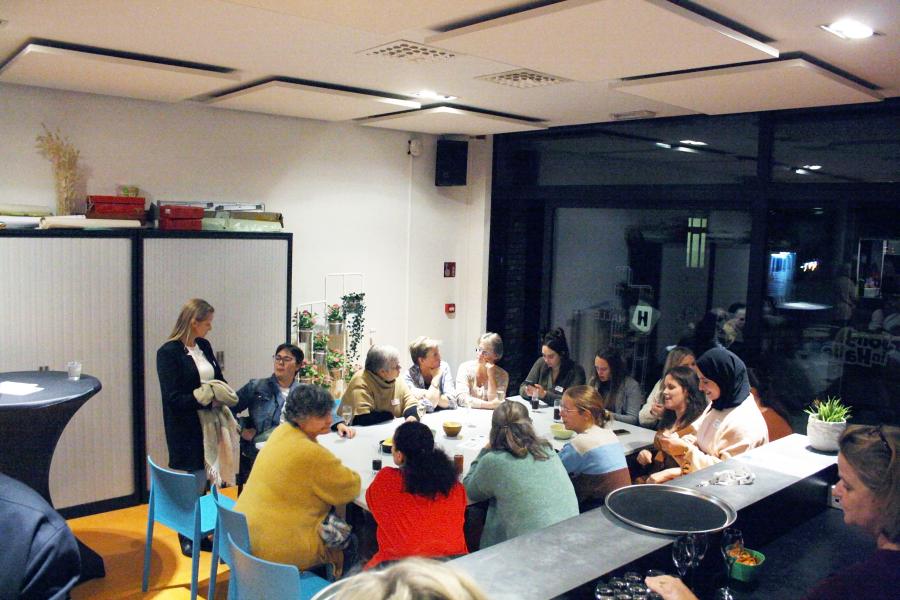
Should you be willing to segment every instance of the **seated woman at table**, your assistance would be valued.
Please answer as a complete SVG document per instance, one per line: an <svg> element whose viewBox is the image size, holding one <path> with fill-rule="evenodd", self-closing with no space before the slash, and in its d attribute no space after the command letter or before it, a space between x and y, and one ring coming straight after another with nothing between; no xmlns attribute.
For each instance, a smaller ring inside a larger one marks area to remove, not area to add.
<svg viewBox="0 0 900 600"><path fill-rule="evenodd" d="M303 571L317 565L332 564L339 575L344 562L344 555L338 550L326 547L317 529L333 506L351 502L360 492L360 475L342 464L340 460L316 441L317 436L329 433L334 402L327 390L316 385L300 384L289 395L285 403L285 422L277 427L258 456L248 481L234 509L246 515L254 555L267 560L295 565Z"/></svg>
<svg viewBox="0 0 900 600"><path fill-rule="evenodd" d="M900 457L900 428L893 426L848 426L839 443L838 466L840 480L834 489L834 497L841 502L844 523L862 529L874 538L877 550L864 561L844 568L821 581L804 597L808 600L841 600L849 598L872 599L896 598L900 585ZM646 584L666 600L696 600L695 596L679 579L669 576L647 577Z"/></svg>
<svg viewBox="0 0 900 600"><path fill-rule="evenodd" d="M468 403L474 408L493 409L500 405L501 401L497 397L498 390L506 392L509 379L507 372L495 364L503 357L503 343L501 338L497 333L488 332L479 337L476 349L476 359L462 363L458 370L455 389L458 395L458 403L464 405Z"/></svg>
<svg viewBox="0 0 900 600"><path fill-rule="evenodd" d="M606 495L613 490L629 485L631 481L623 448L613 430L603 428L609 418L602 399L596 389L586 385L579 385L568 388L561 398L560 416L567 429L575 431L577 435L564 446L559 456L566 470L572 479L577 498L583 512L602 504Z"/></svg>
<svg viewBox="0 0 900 600"><path fill-rule="evenodd" d="M662 373L662 377L656 382L639 414L639 424L643 427L655 429L664 411L664 404L662 395L665 375L673 368L677 366L693 367L696 361L693 351L686 347L680 346L674 346L667 355Z"/></svg>
<svg viewBox="0 0 900 600"><path fill-rule="evenodd" d="M701 390L711 403L697 428L696 440L688 438L662 437L658 439L660 450L675 458L691 472L704 468L768 442L768 436L766 424L751 394L745 365L741 359L726 349L719 347L707 351L698 359L695 369L699 377Z"/></svg>
<svg viewBox="0 0 900 600"><path fill-rule="evenodd" d="M643 398L640 386L632 377L627 374L625 363L619 352L613 348L599 349L594 360L595 371L589 384L596 389L604 400L605 406L617 420L626 423L637 425Z"/></svg>
<svg viewBox="0 0 900 600"><path fill-rule="evenodd" d="M405 422L398 427L393 436L392 458L398 468L387 467L379 471L366 493L366 503L377 524L378 551L365 567L370 568L384 561L391 561L410 556L439 557L467 554L467 549L463 530L467 503L465 490L458 480L453 462L441 449L435 447L433 434L426 425L416 422Z"/></svg>
<svg viewBox="0 0 900 600"><path fill-rule="evenodd" d="M418 400L428 413L443 409L454 409L457 405L452 373L448 363L442 361L439 348L440 342L422 335L412 342L409 347L410 355L413 365L404 372L404 382L410 391Z"/></svg>
<svg viewBox="0 0 900 600"><path fill-rule="evenodd" d="M665 438L679 438L695 444L697 428L708 404L706 396L700 391L698 375L690 368L685 366L676 366L665 374L662 394L664 410L660 420L654 443L655 452L645 449L640 451L636 458L638 464L648 468L649 475L636 478L636 483L662 483L689 472L690 464L684 461L684 455L672 456L663 450L661 441Z"/></svg>
<svg viewBox="0 0 900 600"><path fill-rule="evenodd" d="M549 526L579 514L577 498L572 484L560 459L548 441L537 436L525 405L518 402L504 402L494 411L488 444L480 452L463 481L469 500L473 502L489 501L480 545L482 549L520 535Z"/></svg>
<svg viewBox="0 0 900 600"><path fill-rule="evenodd" d="M789 420L789 415L782 405L775 399L774 392L764 378L760 378L755 369L748 368L747 371L750 390L766 423L769 442L774 441L793 433Z"/></svg>
<svg viewBox="0 0 900 600"><path fill-rule="evenodd" d="M542 343L542 356L537 359L519 390L519 394L524 398L536 396L548 405L552 405L556 401L561 400L564 391L571 386L583 385L585 381L585 374L582 367L571 360L565 334L562 328L558 328L547 333L544 337Z"/></svg>
<svg viewBox="0 0 900 600"><path fill-rule="evenodd" d="M391 346L373 345L366 354L365 368L353 375L342 398L342 407L348 405L353 408L353 424L359 426L371 425L391 420L401 416L409 420L418 420L420 407L418 401L399 377L401 370L398 350Z"/></svg>

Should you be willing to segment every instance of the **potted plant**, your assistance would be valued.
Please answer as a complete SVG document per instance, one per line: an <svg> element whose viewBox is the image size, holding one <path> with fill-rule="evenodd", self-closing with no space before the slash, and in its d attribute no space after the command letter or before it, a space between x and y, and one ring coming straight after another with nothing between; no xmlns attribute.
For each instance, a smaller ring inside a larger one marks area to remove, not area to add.
<svg viewBox="0 0 900 600"><path fill-rule="evenodd" d="M304 361L301 366L300 370L298 372L298 376L301 383L311 384L316 382L320 375L319 371L314 363Z"/></svg>
<svg viewBox="0 0 900 600"><path fill-rule="evenodd" d="M342 306L338 304L332 304L326 308L326 318L328 325L328 334L331 336L340 336L343 332L344 318L344 314Z"/></svg>
<svg viewBox="0 0 900 600"><path fill-rule="evenodd" d="M317 315L307 310L300 311L298 308L294 313L292 320L293 329L296 333L297 344L303 351L305 355L309 355L312 350L312 330L316 322Z"/></svg>
<svg viewBox="0 0 900 600"><path fill-rule="evenodd" d="M808 414L807 433L811 447L817 450L829 452L836 452L839 448L838 440L847 426L847 420L850 415L850 408L844 405L839 397L828 397L826 401L815 399L810 407L804 411Z"/></svg>
<svg viewBox="0 0 900 600"><path fill-rule="evenodd" d="M316 364L321 366L325 364L327 346L328 344L328 336L323 332L316 332L313 338L313 355Z"/></svg>
<svg viewBox="0 0 900 600"><path fill-rule="evenodd" d="M342 309L346 320L352 315L352 319L348 324L348 330L349 342L347 350L347 354L348 362L352 364L356 363L359 357L359 345L362 340L364 327L364 318L365 306L364 301L365 293L350 293L342 296Z"/></svg>
<svg viewBox="0 0 900 600"><path fill-rule="evenodd" d="M326 357L326 365L333 379L337 380L341 378L341 371L344 367L346 363L346 359L344 354L336 351L328 351Z"/></svg>

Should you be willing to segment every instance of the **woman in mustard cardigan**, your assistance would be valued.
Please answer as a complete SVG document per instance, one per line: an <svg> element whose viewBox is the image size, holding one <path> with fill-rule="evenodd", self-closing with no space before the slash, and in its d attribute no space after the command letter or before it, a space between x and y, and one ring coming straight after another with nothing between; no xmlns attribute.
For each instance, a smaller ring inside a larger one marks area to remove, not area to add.
<svg viewBox="0 0 900 600"><path fill-rule="evenodd" d="M235 508L246 515L253 555L267 560L295 565L303 571L317 565L332 564L337 578L343 568L343 556L340 550L326 548L316 528L325 518L332 506L349 503L359 495L361 487L359 474L343 465L336 456L316 442L316 437L330 432L334 401L325 389L312 385L302 384L291 392L285 404L285 422L277 427L256 459L253 469Z"/></svg>

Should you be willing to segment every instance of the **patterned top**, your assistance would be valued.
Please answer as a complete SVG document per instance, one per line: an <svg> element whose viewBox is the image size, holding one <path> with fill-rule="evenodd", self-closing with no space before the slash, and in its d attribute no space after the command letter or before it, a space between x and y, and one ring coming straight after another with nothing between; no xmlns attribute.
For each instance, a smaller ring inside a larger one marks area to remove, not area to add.
<svg viewBox="0 0 900 600"><path fill-rule="evenodd" d="M447 362L443 361L440 364L440 370L438 375L432 380L431 384L435 386L435 378L437 381L437 386L441 395L446 395L448 402L448 409L455 409L457 406L457 393L455 389L451 370ZM427 389L421 370L418 365L414 365L405 371L403 379L409 389ZM420 403L428 413L433 412L436 408L432 402L426 398L421 398Z"/></svg>

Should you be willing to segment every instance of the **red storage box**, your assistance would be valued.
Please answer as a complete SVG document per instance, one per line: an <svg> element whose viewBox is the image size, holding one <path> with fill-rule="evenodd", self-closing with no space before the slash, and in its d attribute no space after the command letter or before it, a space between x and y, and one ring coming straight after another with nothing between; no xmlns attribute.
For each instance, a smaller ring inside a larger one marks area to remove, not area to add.
<svg viewBox="0 0 900 600"><path fill-rule="evenodd" d="M202 219L173 219L162 217L159 220L159 229L164 230L179 230L198 231L202 229Z"/></svg>
<svg viewBox="0 0 900 600"><path fill-rule="evenodd" d="M145 198L139 197L88 195L86 218L139 220L143 223L146 219Z"/></svg>
<svg viewBox="0 0 900 600"><path fill-rule="evenodd" d="M160 220L165 219L189 219L191 220L202 219L204 215L204 208L200 206L170 205L164 205L159 208Z"/></svg>

